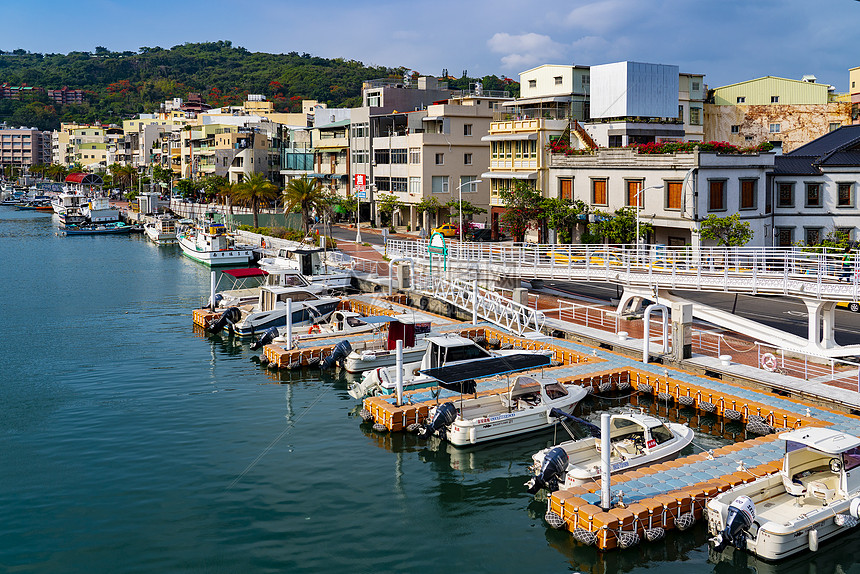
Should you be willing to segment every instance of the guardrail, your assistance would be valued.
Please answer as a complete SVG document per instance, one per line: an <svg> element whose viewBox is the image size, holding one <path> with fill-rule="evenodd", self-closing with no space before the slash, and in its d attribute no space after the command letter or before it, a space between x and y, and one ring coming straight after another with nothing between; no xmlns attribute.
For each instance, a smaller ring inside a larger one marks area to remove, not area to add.
<svg viewBox="0 0 860 574"><path fill-rule="evenodd" d="M571 245L471 243L453 241L448 246L448 265L483 263L499 273L527 278L571 280L598 280L654 288L724 291L787 295L841 301L857 301L860 297L860 276L853 259L845 260L845 253L825 248L680 247L674 248L650 245L639 247L612 245ZM428 260L427 241L388 240L387 251L418 260Z"/></svg>

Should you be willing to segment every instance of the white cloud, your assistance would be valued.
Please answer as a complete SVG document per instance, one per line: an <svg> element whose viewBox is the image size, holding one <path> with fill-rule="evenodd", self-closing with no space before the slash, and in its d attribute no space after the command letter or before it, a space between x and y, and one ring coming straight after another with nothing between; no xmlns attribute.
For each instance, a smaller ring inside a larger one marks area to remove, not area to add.
<svg viewBox="0 0 860 574"><path fill-rule="evenodd" d="M568 13L564 22L571 27L582 29L594 34L603 34L624 28L654 17L655 7L652 3L633 0L607 0L589 3L579 6Z"/></svg>
<svg viewBox="0 0 860 574"><path fill-rule="evenodd" d="M533 33L514 35L506 33L495 33L487 42L489 49L493 52L504 55L500 58L504 69L512 70L517 72L540 63L546 63L564 57L566 50L565 46L552 40L549 36Z"/></svg>

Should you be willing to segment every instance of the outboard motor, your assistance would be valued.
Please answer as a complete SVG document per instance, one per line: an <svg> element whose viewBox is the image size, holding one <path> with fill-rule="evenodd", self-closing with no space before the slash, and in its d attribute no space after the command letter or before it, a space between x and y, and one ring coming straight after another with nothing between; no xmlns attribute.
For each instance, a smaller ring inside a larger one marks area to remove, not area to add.
<svg viewBox="0 0 860 574"><path fill-rule="evenodd" d="M558 483L560 478L566 471L569 461L569 457L564 448L558 446L551 449L545 454L541 467L540 472L529 480L526 484L529 494L534 494L543 488L547 488L548 492L553 492L558 489Z"/></svg>
<svg viewBox="0 0 860 574"><path fill-rule="evenodd" d="M214 300L214 304L211 298L209 299L208 303L208 307L213 310L217 308L220 303L223 299L223 295L219 293L215 295Z"/></svg>
<svg viewBox="0 0 860 574"><path fill-rule="evenodd" d="M278 327L272 327L263 333L263 335L256 340L251 343L250 348L252 350L256 350L268 344L274 340L279 334Z"/></svg>
<svg viewBox="0 0 860 574"><path fill-rule="evenodd" d="M454 403L450 402L446 402L436 408L432 419L429 424L421 427L418 432L418 436L423 439L427 439L436 431L440 431L444 434L444 429L455 421L458 413Z"/></svg>
<svg viewBox="0 0 860 574"><path fill-rule="evenodd" d="M237 307L228 307L217 320L210 322L209 329L212 333L218 333L226 327L231 326L241 319L241 310Z"/></svg>
<svg viewBox="0 0 860 574"><path fill-rule="evenodd" d="M325 358L320 364L321 369L327 369L333 367L335 364L344 359L351 353L352 348L348 340L344 340L335 345L330 355Z"/></svg>
<svg viewBox="0 0 860 574"><path fill-rule="evenodd" d="M726 525L723 531L709 540L715 551L720 552L729 544L740 550L745 550L746 546L746 535L745 531L751 526L755 518L755 508L754 504L750 498L746 496L738 496L731 504L728 508L727 512Z"/></svg>

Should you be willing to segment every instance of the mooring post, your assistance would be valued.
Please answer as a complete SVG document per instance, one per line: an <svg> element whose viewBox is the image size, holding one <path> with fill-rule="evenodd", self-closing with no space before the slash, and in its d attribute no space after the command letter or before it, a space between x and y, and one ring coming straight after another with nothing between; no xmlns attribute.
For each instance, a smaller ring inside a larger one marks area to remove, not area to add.
<svg viewBox="0 0 860 574"><path fill-rule="evenodd" d="M605 413L601 415L601 508L605 511L610 510L610 458L611 454L610 433L610 425L611 415Z"/></svg>
<svg viewBox="0 0 860 574"><path fill-rule="evenodd" d="M402 406L403 402L403 341L400 339L396 339L396 391L397 407Z"/></svg>
<svg viewBox="0 0 860 574"><path fill-rule="evenodd" d="M478 318L477 308L478 304L478 280L473 280L472 290L473 294L472 324L477 326Z"/></svg>
<svg viewBox="0 0 860 574"><path fill-rule="evenodd" d="M216 306L215 298L216 286L216 277L217 271L212 270L210 274L210 308L214 313Z"/></svg>
<svg viewBox="0 0 860 574"><path fill-rule="evenodd" d="M292 312L291 305L292 301L291 298L287 298L285 303L286 307L286 328L287 350L292 350Z"/></svg>

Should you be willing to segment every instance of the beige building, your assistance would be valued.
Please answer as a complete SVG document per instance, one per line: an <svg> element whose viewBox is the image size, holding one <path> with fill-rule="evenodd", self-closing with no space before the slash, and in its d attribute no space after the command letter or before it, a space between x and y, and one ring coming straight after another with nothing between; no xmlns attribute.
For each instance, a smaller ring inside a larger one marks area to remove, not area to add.
<svg viewBox="0 0 860 574"><path fill-rule="evenodd" d="M725 141L741 147L758 145L763 142L772 142L777 149L788 152L840 127L851 123L851 103L833 93L832 86L816 83L815 76L805 76L802 81L769 76L714 89L713 102L705 105L705 139L709 141Z"/></svg>
<svg viewBox="0 0 860 574"><path fill-rule="evenodd" d="M851 105L851 116L852 124L860 123L860 67L856 67L849 70L849 94Z"/></svg>

